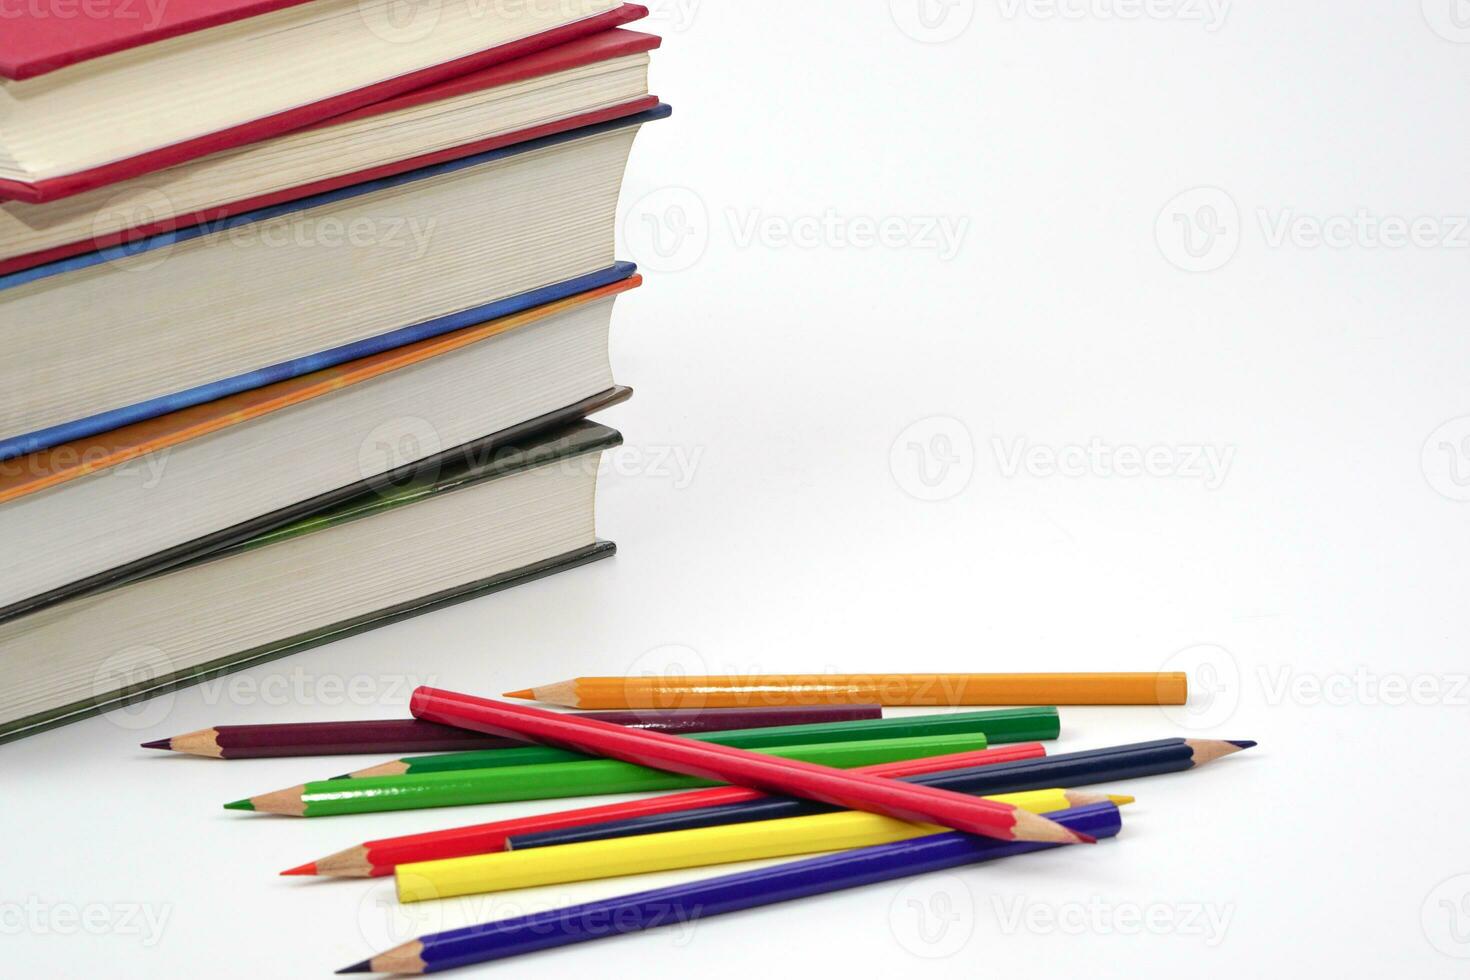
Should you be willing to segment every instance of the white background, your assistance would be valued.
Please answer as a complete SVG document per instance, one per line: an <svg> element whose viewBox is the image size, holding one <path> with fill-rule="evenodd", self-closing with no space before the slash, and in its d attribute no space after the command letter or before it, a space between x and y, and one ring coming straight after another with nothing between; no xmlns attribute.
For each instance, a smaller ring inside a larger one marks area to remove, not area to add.
<svg viewBox="0 0 1470 980"><path fill-rule="evenodd" d="M932 0L926 28L914 1L670 2L658 5L655 86L677 114L640 135L624 192L623 255L645 265L648 286L618 302L614 342L616 373L638 396L605 417L629 438L602 481L599 531L622 546L618 558L0 749L5 975L317 977L423 931L639 888L679 876L563 887L395 910L386 885L273 878L274 871L367 839L555 807L523 805L301 821L220 811L221 802L367 764L359 759L218 763L142 752L135 743L218 723L398 716L415 681L488 693L579 674L816 670L1192 670L1197 700L1188 711L1066 708L1060 751L1183 733L1258 739L1262 747L1193 773L1139 781L1120 840L882 886L482 967L523 976L829 976L1184 975L1462 976L1470 954L1470 847L1466 843L1466 558L1470 553L1470 388L1467 91L1470 27L1456 28L1450 0L1243 2L1215 8L1182 0L1024 5L1013 0ZM867 222L887 222L885 242L853 244ZM924 229L963 228L951 255ZM1129 475L1130 454L1153 449L1151 473Z"/></svg>

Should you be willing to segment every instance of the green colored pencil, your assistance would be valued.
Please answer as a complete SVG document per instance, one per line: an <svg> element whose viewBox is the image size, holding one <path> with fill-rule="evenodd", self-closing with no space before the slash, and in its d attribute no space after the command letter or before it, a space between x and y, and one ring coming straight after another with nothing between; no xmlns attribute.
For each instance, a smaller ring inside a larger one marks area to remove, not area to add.
<svg viewBox="0 0 1470 980"><path fill-rule="evenodd" d="M753 750L769 747L957 734L983 733L991 745L1058 738L1060 726L1056 707L1024 707L1005 709L851 721L819 723L701 733L684 736L695 740ZM594 757L544 745L458 752L400 758L335 778L363 778L579 761Z"/></svg>
<svg viewBox="0 0 1470 980"><path fill-rule="evenodd" d="M226 804L226 808L308 817L607 794L686 789L722 785L717 781L666 772L616 760L596 759L588 761L314 782ZM986 736L975 733L770 747L757 752L840 768L851 768L986 748Z"/></svg>

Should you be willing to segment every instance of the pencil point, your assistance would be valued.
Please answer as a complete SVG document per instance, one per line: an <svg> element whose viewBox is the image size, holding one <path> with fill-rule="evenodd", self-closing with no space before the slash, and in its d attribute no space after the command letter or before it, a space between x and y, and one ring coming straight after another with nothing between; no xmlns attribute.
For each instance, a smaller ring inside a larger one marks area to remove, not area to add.
<svg viewBox="0 0 1470 980"><path fill-rule="evenodd" d="M1194 766L1199 766L1254 746L1255 741L1243 740L1185 739L1192 752Z"/></svg>
<svg viewBox="0 0 1470 980"><path fill-rule="evenodd" d="M1110 802L1117 806L1121 806L1135 803L1136 799L1133 795L1120 794L1106 794Z"/></svg>
<svg viewBox="0 0 1470 980"><path fill-rule="evenodd" d="M1227 740L1232 745L1242 750L1254 747L1258 744L1255 740Z"/></svg>
<svg viewBox="0 0 1470 980"><path fill-rule="evenodd" d="M503 697L527 700L535 700L535 694L534 689L525 689L517 691L506 692L502 695Z"/></svg>
<svg viewBox="0 0 1470 980"><path fill-rule="evenodd" d="M317 871L315 862L312 862L279 872L281 876L297 876L316 875Z"/></svg>
<svg viewBox="0 0 1470 980"><path fill-rule="evenodd" d="M366 960L359 963L335 971L336 974L363 973L372 972L371 964L371 960Z"/></svg>
<svg viewBox="0 0 1470 980"><path fill-rule="evenodd" d="M353 779L405 775L410 771L410 765L402 760L393 760L388 762L347 773L332 779Z"/></svg>
<svg viewBox="0 0 1470 980"><path fill-rule="evenodd" d="M247 811L254 811L255 808L253 802L248 798L228 803L224 805L224 809Z"/></svg>
<svg viewBox="0 0 1470 980"><path fill-rule="evenodd" d="M1045 816L1034 814L1018 808L1014 813L1014 822L1012 832L1013 839L1047 843L1067 844L1078 843L1095 843L1095 839L1071 829Z"/></svg>
<svg viewBox="0 0 1470 980"><path fill-rule="evenodd" d="M171 750L171 738L162 739L141 743L140 747L146 749Z"/></svg>

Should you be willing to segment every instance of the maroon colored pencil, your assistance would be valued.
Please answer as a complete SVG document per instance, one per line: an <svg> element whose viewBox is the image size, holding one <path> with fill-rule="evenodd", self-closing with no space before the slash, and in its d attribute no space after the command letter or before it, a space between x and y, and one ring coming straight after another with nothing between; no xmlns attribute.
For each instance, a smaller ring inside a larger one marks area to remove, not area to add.
<svg viewBox="0 0 1470 980"><path fill-rule="evenodd" d="M386 720L217 726L166 739L142 743L144 748L167 750L211 758L232 759L353 754L375 754L464 751L525 746L527 742L414 719ZM752 728L875 719L883 716L879 705L815 705L809 706L678 710L641 710L590 712L578 715L629 727L679 735Z"/></svg>

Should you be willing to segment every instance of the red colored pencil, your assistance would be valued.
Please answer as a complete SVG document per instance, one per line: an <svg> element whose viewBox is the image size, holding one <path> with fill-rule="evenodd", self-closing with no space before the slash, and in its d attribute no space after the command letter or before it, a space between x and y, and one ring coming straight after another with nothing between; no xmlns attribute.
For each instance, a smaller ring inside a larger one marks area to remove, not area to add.
<svg viewBox="0 0 1470 980"><path fill-rule="evenodd" d="M369 841L286 871L282 875L317 875L337 877L373 877L391 875L398 864L503 851L510 836L753 800L764 795L755 790L730 786L668 794L646 799L571 809L444 830ZM1009 744L994 748L876 765L854 769L887 779L1043 757L1046 750L1039 742Z"/></svg>
<svg viewBox="0 0 1470 980"><path fill-rule="evenodd" d="M421 686L411 697L410 712L421 719L507 737L517 737L672 772L879 814L910 822L929 823L1003 840L1024 840L1054 843L1076 843L1086 838L1046 817L1003 803L929 787L653 732L630 729L591 719Z"/></svg>

